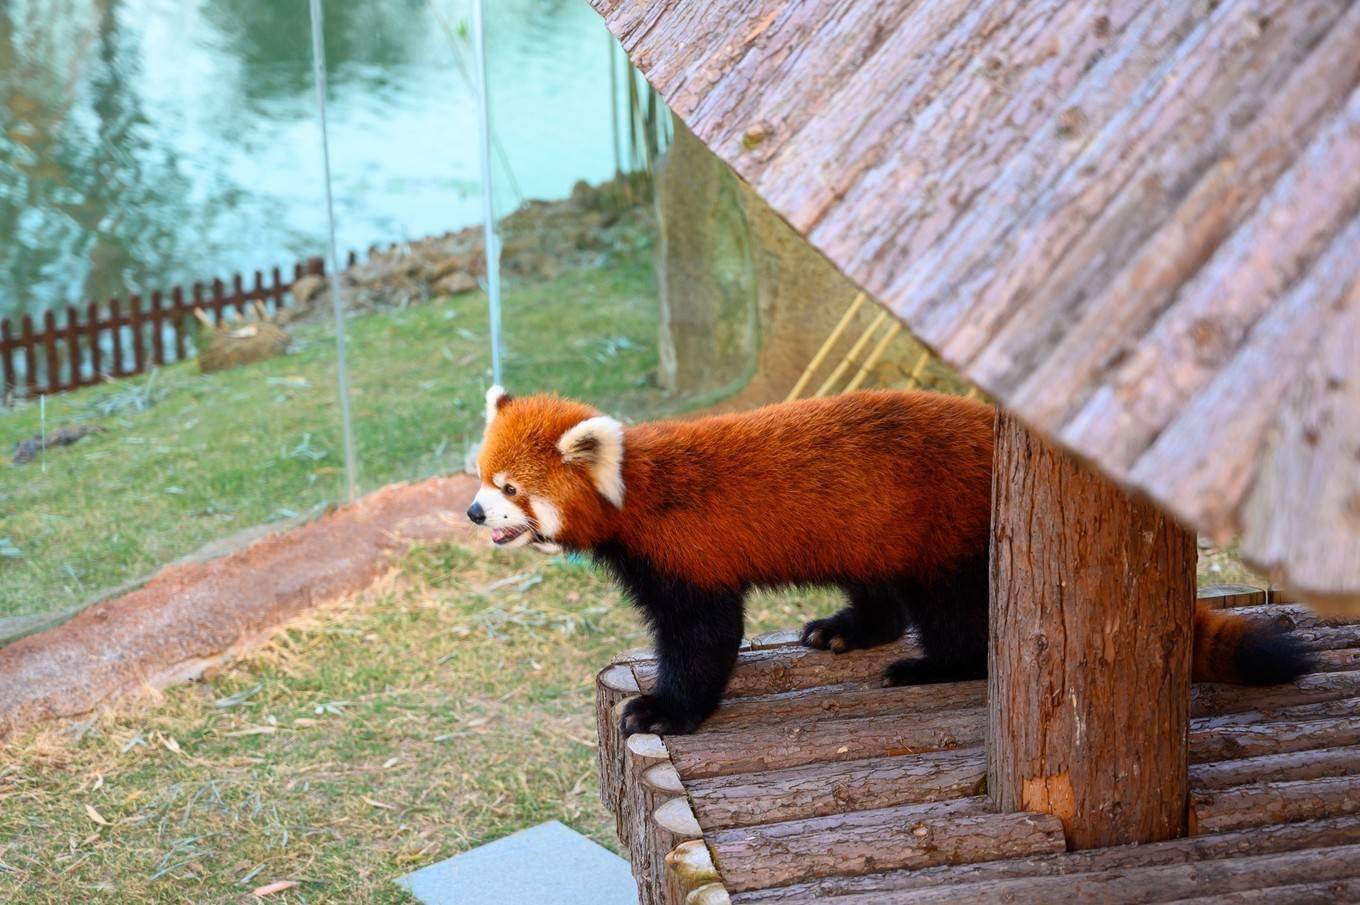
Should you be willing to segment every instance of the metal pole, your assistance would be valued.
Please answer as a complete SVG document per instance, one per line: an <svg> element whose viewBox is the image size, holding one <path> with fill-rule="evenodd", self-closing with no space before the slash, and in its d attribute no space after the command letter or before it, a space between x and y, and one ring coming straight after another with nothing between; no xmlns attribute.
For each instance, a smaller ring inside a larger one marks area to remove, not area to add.
<svg viewBox="0 0 1360 905"><path fill-rule="evenodd" d="M337 364L337 383L341 413L347 500L353 503L357 494L356 468L347 370L344 312L344 304L341 294L340 272L333 204L326 109L326 81L324 65L324 47L321 0L310 0L310 10L314 81L322 153L326 211L328 224L328 265L330 290L335 324Z"/></svg>
<svg viewBox="0 0 1360 905"><path fill-rule="evenodd" d="M473 24L480 138L480 161L484 224L484 235L493 384L502 384L501 297L499 263L499 238L496 231L492 178L492 147L490 102L487 81L484 24L484 0L473 0Z"/></svg>

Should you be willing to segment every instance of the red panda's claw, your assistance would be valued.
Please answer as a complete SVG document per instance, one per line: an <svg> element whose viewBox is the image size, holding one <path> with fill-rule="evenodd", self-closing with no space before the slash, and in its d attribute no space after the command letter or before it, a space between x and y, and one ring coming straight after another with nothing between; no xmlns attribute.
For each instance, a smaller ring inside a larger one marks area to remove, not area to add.
<svg viewBox="0 0 1360 905"><path fill-rule="evenodd" d="M650 695L642 695L628 702L623 709L620 726L622 733L626 736L643 732L663 735L686 734L693 731L701 720L689 717L682 713L673 712L673 709L654 696Z"/></svg>

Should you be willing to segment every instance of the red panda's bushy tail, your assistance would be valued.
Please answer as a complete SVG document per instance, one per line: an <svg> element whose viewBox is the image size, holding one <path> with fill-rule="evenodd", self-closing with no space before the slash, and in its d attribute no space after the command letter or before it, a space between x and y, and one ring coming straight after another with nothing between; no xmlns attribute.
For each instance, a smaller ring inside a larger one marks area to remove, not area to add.
<svg viewBox="0 0 1360 905"><path fill-rule="evenodd" d="M1293 635L1272 623L1213 608L1203 603L1197 603L1194 630L1193 680L1262 686L1289 682L1310 671L1313 661L1306 648Z"/></svg>

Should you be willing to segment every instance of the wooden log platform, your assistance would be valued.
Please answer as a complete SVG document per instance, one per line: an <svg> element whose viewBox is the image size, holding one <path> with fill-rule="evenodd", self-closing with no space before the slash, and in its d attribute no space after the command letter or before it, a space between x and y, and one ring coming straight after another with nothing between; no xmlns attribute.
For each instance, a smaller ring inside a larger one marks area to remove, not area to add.
<svg viewBox="0 0 1360 905"><path fill-rule="evenodd" d="M1188 837L1072 852L1061 821L1048 813L999 813L986 793L986 682L881 689L877 678L885 663L913 652L911 637L882 649L839 655L799 647L793 631L746 641L723 705L696 733L688 736L620 736L617 717L623 702L653 685L656 665L646 651L628 651L600 672L597 687L601 787L638 881L641 905L783 905L827 899L841 905L1002 901L1017 903L1271 902L1360 902L1360 624L1321 619L1281 594L1240 586L1200 589L1201 598L1292 630L1317 652L1316 671L1287 686L1256 688L1200 684L1190 706Z"/></svg>

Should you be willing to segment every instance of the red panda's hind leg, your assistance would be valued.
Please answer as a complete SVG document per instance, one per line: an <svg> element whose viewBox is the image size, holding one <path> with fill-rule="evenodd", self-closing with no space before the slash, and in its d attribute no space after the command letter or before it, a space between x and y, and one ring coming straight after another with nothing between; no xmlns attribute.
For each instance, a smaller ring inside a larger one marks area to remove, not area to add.
<svg viewBox="0 0 1360 905"><path fill-rule="evenodd" d="M904 588L909 618L914 627L924 656L901 659L890 665L885 672L883 684L888 686L958 681L985 678L987 669L988 615L988 565L985 556L969 561L947 577L926 583L916 582Z"/></svg>
<svg viewBox="0 0 1360 905"><path fill-rule="evenodd" d="M872 647L892 642L901 637L907 625L905 604L898 585L885 583L877 585L846 585L842 587L851 603L830 617L809 621L804 627L800 641L804 646L839 653Z"/></svg>

